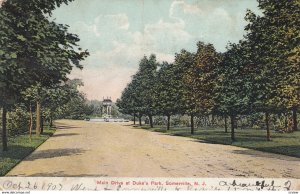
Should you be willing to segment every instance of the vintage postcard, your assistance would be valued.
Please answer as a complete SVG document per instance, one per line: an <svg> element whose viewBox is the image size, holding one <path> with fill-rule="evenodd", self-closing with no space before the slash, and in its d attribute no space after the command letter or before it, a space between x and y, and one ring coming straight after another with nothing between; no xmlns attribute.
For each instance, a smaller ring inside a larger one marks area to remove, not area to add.
<svg viewBox="0 0 300 194"><path fill-rule="evenodd" d="M161 191L165 190L222 191L287 191L297 193L300 189L300 126L298 121L300 104L300 28L300 4L298 0L83 0L0 0L0 135L0 191L42 191L143 190Z"/></svg>

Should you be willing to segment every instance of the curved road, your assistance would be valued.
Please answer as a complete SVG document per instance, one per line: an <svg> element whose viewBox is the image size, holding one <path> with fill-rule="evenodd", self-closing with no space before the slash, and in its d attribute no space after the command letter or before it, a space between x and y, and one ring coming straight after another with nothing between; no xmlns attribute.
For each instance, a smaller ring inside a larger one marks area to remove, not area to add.
<svg viewBox="0 0 300 194"><path fill-rule="evenodd" d="M7 174L7 176L95 176L124 177L237 177L255 177L300 178L300 159L281 155L265 153L238 147L197 142L189 138L170 136L159 133L133 128L127 123L100 123L80 121L61 120L57 122L58 129L54 135L29 156Z"/></svg>

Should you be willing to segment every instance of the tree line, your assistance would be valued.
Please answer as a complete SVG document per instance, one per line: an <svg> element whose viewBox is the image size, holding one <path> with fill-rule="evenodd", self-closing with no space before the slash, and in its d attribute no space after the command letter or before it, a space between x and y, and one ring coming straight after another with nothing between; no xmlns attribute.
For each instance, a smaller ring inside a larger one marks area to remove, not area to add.
<svg viewBox="0 0 300 194"><path fill-rule="evenodd" d="M43 129L41 124L44 117L48 119L51 124L55 116L60 112L64 112L65 105L72 100L81 100L85 98L76 88L83 83L79 80L70 80L66 77L74 67L82 69L84 67L79 63L89 55L88 51L79 47L78 43L80 39L77 35L68 32L68 25L58 24L50 18L52 11L63 4L67 4L73 0L28 0L24 1L14 0L5 0L0 6L0 103L2 110L2 147L5 152L8 148L7 143L7 113L22 109L29 117L29 124L28 128L31 136L35 120L35 132L38 137L41 134ZM32 114L35 110L35 115Z"/></svg>
<svg viewBox="0 0 300 194"><path fill-rule="evenodd" d="M270 115L286 116L285 129L286 131L288 114L292 120L292 131L298 131L297 112L299 107L300 83L299 47L300 39L299 33L300 13L300 5L298 0L284 0L280 1L270 0L258 0L258 6L262 13L258 15L247 9L245 17L246 23L244 37L237 43L229 43L225 52L217 52L212 44L201 42L197 42L197 52L191 52L184 50L175 54L175 62L170 64L166 62L158 63L154 54L141 59L137 73L132 76L132 80L123 91L121 98L116 102L122 112L139 118L140 122L143 115L148 117L150 126L153 127L153 116L162 115L167 117L167 131L170 127L170 116L175 115L190 115L191 134L194 134L194 121L195 117L211 115L223 118L226 132L229 118L231 126L231 140L235 141L235 130L237 126L237 117L242 116L250 117L259 113L264 115L265 126L267 133L267 140L271 140L270 129Z"/></svg>

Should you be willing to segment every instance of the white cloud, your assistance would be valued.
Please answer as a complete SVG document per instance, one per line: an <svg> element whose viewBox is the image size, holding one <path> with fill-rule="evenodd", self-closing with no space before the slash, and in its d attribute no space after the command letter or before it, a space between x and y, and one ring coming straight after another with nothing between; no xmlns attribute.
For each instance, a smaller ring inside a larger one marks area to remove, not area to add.
<svg viewBox="0 0 300 194"><path fill-rule="evenodd" d="M178 40L181 41L188 41L191 36L188 32L185 31L185 24L183 21L171 23L172 22L164 22L163 20L159 20L157 23L153 24L146 25L145 28L144 33L151 36L151 35L155 36L156 34L158 35L162 35L165 37L163 38L170 36L176 36L172 38L180 39Z"/></svg>
<svg viewBox="0 0 300 194"><path fill-rule="evenodd" d="M101 33L98 30L96 25L95 24L89 25L83 22L79 21L78 22L77 21L73 27L72 25L72 31L74 32L78 32L78 31L82 34L86 34L84 35L91 33L95 36L98 37L100 37Z"/></svg>
<svg viewBox="0 0 300 194"><path fill-rule="evenodd" d="M170 9L170 17L172 17L174 18L178 9L180 9L186 14L198 15L202 13L202 11L197 5L193 5L189 4L182 0L178 0L180 1L176 1L172 2Z"/></svg>
<svg viewBox="0 0 300 194"><path fill-rule="evenodd" d="M122 13L123 14L107 15L99 15L99 16L95 18L95 25L100 28L100 29L104 27L108 27L108 25L113 27L116 28L127 30L128 29L130 24L129 23L128 16L126 14Z"/></svg>
<svg viewBox="0 0 300 194"><path fill-rule="evenodd" d="M106 34L111 32L109 31L123 30L127 31L130 25L128 18L128 17L126 14L122 13L123 14L98 15L94 20L92 24L88 24L81 22L77 22L76 28L77 27L80 25L81 25L82 29L80 29L80 30L92 32L96 37L101 37L99 36Z"/></svg>
<svg viewBox="0 0 300 194"><path fill-rule="evenodd" d="M132 36L134 41L133 44L141 46L142 50L151 51L155 53L166 53L173 54L178 51L182 49L182 45L188 44L193 37L193 36L186 31L185 26L185 22L177 20L173 22L167 22L161 19L158 22L150 24L146 24L142 33L133 33Z"/></svg>
<svg viewBox="0 0 300 194"><path fill-rule="evenodd" d="M179 21L181 20L185 22L185 27L186 31L193 35L193 39L194 43L197 41L202 41L211 43L215 46L218 51L225 51L225 48L228 42L237 42L243 38L243 29L245 22L243 18L245 14L243 10L239 9L236 13L227 5L231 4L234 5L233 1L227 3L220 1L209 1L197 2L197 4L190 4L183 0L177 0L172 3L170 9L170 17Z"/></svg>
<svg viewBox="0 0 300 194"><path fill-rule="evenodd" d="M194 14L198 15L196 14L201 14L202 10L197 6L190 5L188 4L184 4L183 11L184 9L184 13L190 14Z"/></svg>
<svg viewBox="0 0 300 194"><path fill-rule="evenodd" d="M133 68L137 69L139 61L144 55L148 56L153 53L157 55L157 60L161 62L166 61L172 63L174 60L173 54L170 54L162 52L156 52L151 49L146 48L142 45L135 42L131 44L122 43L118 42L114 42L114 46L113 49L107 51L99 50L93 53L92 52L90 56L86 61L82 62L88 67L92 64L92 67L98 67L99 69L103 69L108 68L111 66L119 66L125 68L125 67L129 68Z"/></svg>

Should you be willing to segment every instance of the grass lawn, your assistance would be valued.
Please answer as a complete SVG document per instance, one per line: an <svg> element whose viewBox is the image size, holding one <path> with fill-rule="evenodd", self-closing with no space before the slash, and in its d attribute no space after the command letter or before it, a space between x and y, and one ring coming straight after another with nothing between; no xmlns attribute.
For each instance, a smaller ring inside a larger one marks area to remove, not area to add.
<svg viewBox="0 0 300 194"><path fill-rule="evenodd" d="M168 132L164 126L156 126L151 129L147 125L140 128L152 131L164 133L169 135L189 137L202 141L212 143L231 145L247 148L268 152L281 154L300 158L300 131L295 132L291 133L277 133L271 130L271 135L272 141L266 141L266 130L256 129L235 129L236 142L231 142L230 133L230 128L228 133L224 133L224 129L220 128L201 128L195 129L195 134L193 135L190 134L190 128L171 128Z"/></svg>
<svg viewBox="0 0 300 194"><path fill-rule="evenodd" d="M44 133L40 137L36 137L35 135L32 136L32 140L30 142L29 136L28 134L24 135L17 136L13 138L9 138L8 147L9 150L7 152L3 152L2 149L2 143L0 142L1 143L0 148L0 176L4 176L11 169L15 166L22 160L31 153L44 142L51 136L52 136L55 131L54 129L51 129L47 127L44 128Z"/></svg>

